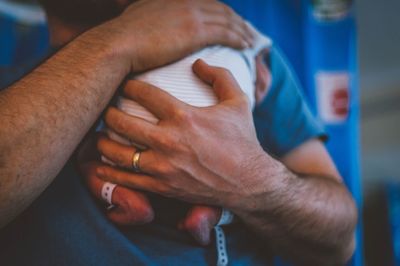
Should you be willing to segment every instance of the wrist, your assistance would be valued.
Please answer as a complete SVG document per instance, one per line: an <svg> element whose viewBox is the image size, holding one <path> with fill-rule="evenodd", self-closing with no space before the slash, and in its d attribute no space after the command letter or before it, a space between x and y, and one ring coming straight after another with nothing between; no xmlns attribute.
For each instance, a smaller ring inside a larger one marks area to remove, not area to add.
<svg viewBox="0 0 400 266"><path fill-rule="evenodd" d="M251 164L246 169L244 173L243 182L239 191L233 194L226 207L240 217L246 217L254 213L265 212L267 207L268 198L276 196L285 186L287 179L287 174L288 170L282 163L268 155L263 149L262 152L254 156Z"/></svg>
<svg viewBox="0 0 400 266"><path fill-rule="evenodd" d="M148 57L147 49L149 45L149 43L146 38L146 32L143 30L144 26L137 23L133 23L130 21L122 14L122 15L104 24L99 30L108 37L108 41L111 51L114 55L124 66L128 73L135 73L144 71L152 67L147 61L152 61Z"/></svg>
<svg viewBox="0 0 400 266"><path fill-rule="evenodd" d="M108 65L114 75L122 76L121 81L131 72L131 64L130 55L123 44L124 39L122 31L120 30L121 26L118 20L114 19L92 29L91 29L80 36L77 40L80 44L91 48L93 55L101 58L103 62Z"/></svg>

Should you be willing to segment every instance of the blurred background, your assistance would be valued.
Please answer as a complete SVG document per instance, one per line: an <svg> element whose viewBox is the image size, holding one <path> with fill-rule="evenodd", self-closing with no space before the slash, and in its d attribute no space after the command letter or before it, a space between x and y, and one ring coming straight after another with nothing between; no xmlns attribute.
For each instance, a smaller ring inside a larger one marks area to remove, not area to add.
<svg viewBox="0 0 400 266"><path fill-rule="evenodd" d="M400 1L394 0L375 1L371 0L356 1L357 13L359 48L360 82L361 102L361 122L362 174L364 201L364 235L365 255L368 265L399 265L400 239L398 226L400 217L398 198L400 191L398 184L400 180L400 53L400 18L399 14L400 8ZM393 247L397 254L397 261L393 261Z"/></svg>
<svg viewBox="0 0 400 266"><path fill-rule="evenodd" d="M265 32L271 35L287 54L306 89L304 93L317 116L326 127L331 136L328 147L358 204L362 220L359 225L358 246L357 252L350 265L400 265L400 83L400 1L396 0L375 1L371 0L354 1L336 0L315 1L283 0L225 1ZM48 36L44 12L32 1L0 0L0 87L13 82L11 77L22 75L24 69L33 65L37 58L43 57L48 51ZM340 107L334 112L324 105L335 92Z"/></svg>

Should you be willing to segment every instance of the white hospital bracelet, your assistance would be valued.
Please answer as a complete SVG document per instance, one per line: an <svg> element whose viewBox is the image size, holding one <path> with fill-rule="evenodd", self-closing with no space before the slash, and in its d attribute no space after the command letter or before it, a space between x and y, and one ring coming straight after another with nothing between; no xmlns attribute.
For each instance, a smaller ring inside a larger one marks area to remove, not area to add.
<svg viewBox="0 0 400 266"><path fill-rule="evenodd" d="M220 219L218 223L217 222L217 226L226 225L231 224L234 218L234 214L229 211L225 209L222 209L222 211Z"/></svg>
<svg viewBox="0 0 400 266"><path fill-rule="evenodd" d="M219 226L215 226L214 231L215 229L216 237L217 259L217 266L224 266L228 265L229 260L228 257L226 244L226 240L225 235L223 229Z"/></svg>
<svg viewBox="0 0 400 266"><path fill-rule="evenodd" d="M102 187L101 194L102 199L108 203L110 205L112 205L112 195L114 190L117 185L112 183L107 182L105 183L104 183Z"/></svg>

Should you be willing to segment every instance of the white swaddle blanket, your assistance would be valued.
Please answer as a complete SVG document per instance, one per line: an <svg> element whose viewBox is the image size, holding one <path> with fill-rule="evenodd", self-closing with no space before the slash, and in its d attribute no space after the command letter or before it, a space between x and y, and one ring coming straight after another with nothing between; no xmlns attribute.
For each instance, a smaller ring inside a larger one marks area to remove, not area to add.
<svg viewBox="0 0 400 266"><path fill-rule="evenodd" d="M225 47L217 46L206 48L170 65L165 66L134 76L134 79L142 81L156 86L182 101L191 105L199 107L205 107L217 104L218 100L213 90L210 86L199 79L192 71L192 65L197 59L201 59L210 65L215 66L222 67L229 70L249 99L252 107L255 105L255 91L256 71L255 56L264 49L269 48L272 44L271 40L267 37L261 34L252 27L254 32L255 40L255 45L251 48L240 51ZM215 228L216 236L216 244L218 257L217 264L219 266L228 265L228 259L224 232L220 226L231 223L233 219L233 215L228 210L223 210L223 214L219 222ZM134 116L147 120L154 123L158 122L157 118L143 107L134 101L123 97L118 97L117 107L128 114ZM135 145L110 130L107 130L109 137L114 140L127 145ZM107 162L106 158L102 159Z"/></svg>
<svg viewBox="0 0 400 266"><path fill-rule="evenodd" d="M207 64L228 69L236 80L249 99L252 107L255 105L255 82L256 78L255 61L256 55L265 48L269 48L272 44L271 40L254 29L255 41L254 47L240 51L232 49L227 47L217 46L206 48L172 64L168 65L134 76L134 79L149 83L167 92L173 96L184 102L194 106L201 107L211 106L217 104L217 99L212 88L207 84L202 81L193 73L192 68L193 63L198 59L204 60ZM158 119L143 107L134 101L123 97L119 97L117 103L117 107L121 110L131 115L156 123ZM107 130L109 137L126 145L131 145L132 143L109 130Z"/></svg>

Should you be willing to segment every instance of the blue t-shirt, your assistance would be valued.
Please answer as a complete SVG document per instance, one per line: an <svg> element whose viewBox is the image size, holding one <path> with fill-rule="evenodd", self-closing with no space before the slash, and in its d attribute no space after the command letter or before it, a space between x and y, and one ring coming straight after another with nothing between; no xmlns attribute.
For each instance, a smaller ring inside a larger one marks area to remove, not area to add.
<svg viewBox="0 0 400 266"><path fill-rule="evenodd" d="M199 246L187 233L176 229L177 221L184 216L190 205L171 199L167 199L154 195L149 195L157 216L153 223L144 226L117 227L104 216L104 206L99 206L90 194L70 161L55 180L37 200L21 215L6 227L0 231L0 260L2 265L86 265L216 265L216 249L213 243L206 247ZM282 156L297 146L309 139L321 136L323 132L322 128L316 123L305 103L299 89L299 84L278 49L274 47L270 54L270 64L273 80L272 86L266 98L254 111L254 119L259 140L265 150L277 157ZM225 227L230 265L266 265L270 263L273 256L266 248L263 240L254 235L239 222Z"/></svg>

